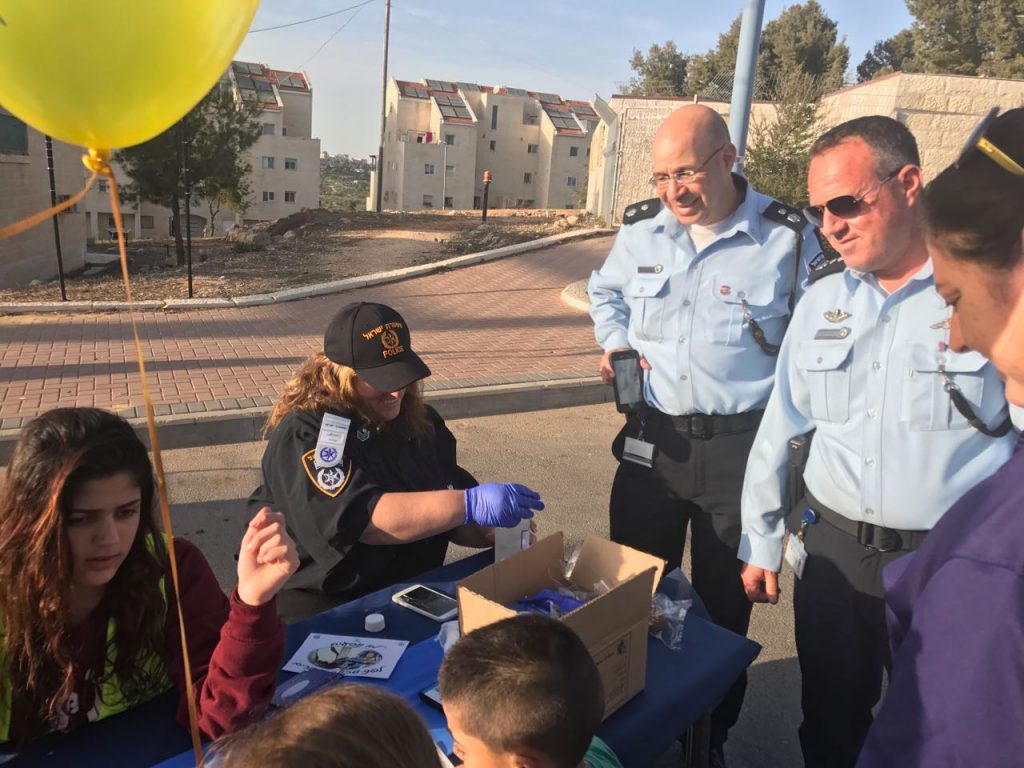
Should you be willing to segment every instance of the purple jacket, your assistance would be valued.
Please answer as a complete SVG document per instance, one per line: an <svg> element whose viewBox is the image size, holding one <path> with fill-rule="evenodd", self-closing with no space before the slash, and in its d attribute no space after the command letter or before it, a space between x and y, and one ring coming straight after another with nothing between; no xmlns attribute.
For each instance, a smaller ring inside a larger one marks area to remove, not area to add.
<svg viewBox="0 0 1024 768"><path fill-rule="evenodd" d="M1014 455L997 472L965 494L939 521L918 551L891 564L884 573L888 625L894 665L887 694L857 763L858 768L969 766L996 768L1024 765L1024 436L1018 440Z"/></svg>

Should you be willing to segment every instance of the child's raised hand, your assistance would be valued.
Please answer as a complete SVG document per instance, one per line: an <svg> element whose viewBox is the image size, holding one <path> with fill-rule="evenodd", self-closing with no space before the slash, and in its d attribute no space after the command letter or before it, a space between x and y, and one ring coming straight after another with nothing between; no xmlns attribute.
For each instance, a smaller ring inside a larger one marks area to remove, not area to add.
<svg viewBox="0 0 1024 768"><path fill-rule="evenodd" d="M294 543L287 533L283 515L264 506L250 522L241 544L237 569L238 580L237 593L242 602L254 606L262 605L272 599L298 567L298 557Z"/></svg>

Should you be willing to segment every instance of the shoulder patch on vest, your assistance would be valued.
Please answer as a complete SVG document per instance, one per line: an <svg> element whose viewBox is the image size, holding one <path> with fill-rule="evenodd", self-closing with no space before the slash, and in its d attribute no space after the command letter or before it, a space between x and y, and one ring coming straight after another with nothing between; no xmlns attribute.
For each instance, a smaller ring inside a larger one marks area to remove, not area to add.
<svg viewBox="0 0 1024 768"><path fill-rule="evenodd" d="M822 254L818 259L825 258L825 260L817 266L811 265L808 275L808 284L812 284L825 277L843 272L846 266L842 258L838 257L827 258Z"/></svg>
<svg viewBox="0 0 1024 768"><path fill-rule="evenodd" d="M807 223L806 219L802 212L783 203L776 200L773 200L762 213L764 217L789 228L800 235Z"/></svg>
<svg viewBox="0 0 1024 768"><path fill-rule="evenodd" d="M317 490L332 498L337 497L347 485L352 475L352 461L347 457L343 457L337 465L329 467L317 468L315 460L315 448L303 454L301 460L305 472L312 483Z"/></svg>
<svg viewBox="0 0 1024 768"><path fill-rule="evenodd" d="M661 201L658 197L631 204L627 206L623 215L623 224L628 225L644 219L652 218L660 212L661 208Z"/></svg>

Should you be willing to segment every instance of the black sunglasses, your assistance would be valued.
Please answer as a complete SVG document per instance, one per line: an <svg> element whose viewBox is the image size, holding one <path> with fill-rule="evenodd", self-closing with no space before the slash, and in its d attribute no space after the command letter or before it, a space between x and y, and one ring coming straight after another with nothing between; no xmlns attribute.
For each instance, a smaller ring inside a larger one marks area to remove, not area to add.
<svg viewBox="0 0 1024 768"><path fill-rule="evenodd" d="M999 115L1000 109L997 105L987 113L973 130L958 157L954 165L958 168L972 150L976 149L983 153L1002 168L1014 175L1024 177L1024 168L997 146L985 137L986 131Z"/></svg>
<svg viewBox="0 0 1024 768"><path fill-rule="evenodd" d="M860 211L866 197L879 189L885 184L898 176L905 166L901 166L887 175L874 185L859 196L849 195L843 195L831 199L823 205L808 206L803 209L805 215L812 224L819 228L823 226L823 218L825 209L835 216L841 218L848 218L854 216Z"/></svg>

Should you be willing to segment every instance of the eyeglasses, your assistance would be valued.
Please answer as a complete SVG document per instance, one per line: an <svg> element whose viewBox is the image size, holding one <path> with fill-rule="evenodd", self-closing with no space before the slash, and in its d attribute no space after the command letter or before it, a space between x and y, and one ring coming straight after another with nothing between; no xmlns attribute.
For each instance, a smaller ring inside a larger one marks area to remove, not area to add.
<svg viewBox="0 0 1024 768"><path fill-rule="evenodd" d="M1024 168L1007 154L983 135L998 116L1000 108L997 106L992 108L973 130L954 164L957 169L973 149L978 149L1003 169L1014 175L1024 177Z"/></svg>
<svg viewBox="0 0 1024 768"><path fill-rule="evenodd" d="M806 216L810 222L819 228L823 226L823 217L825 208L835 216L841 218L849 218L856 215L861 209L862 204L866 206L870 204L864 202L866 197L879 189L887 183L898 176L905 166L901 166L887 175L866 191L859 196L849 195L838 196L827 201L824 205L808 206L803 209Z"/></svg>
<svg viewBox="0 0 1024 768"><path fill-rule="evenodd" d="M692 169L688 168L679 169L674 171L669 174L661 173L654 174L649 180L651 185L657 188L662 189L668 186L670 180L675 182L676 186L684 186L692 182L703 173L708 165L716 155L724 149L729 144L724 144L719 147L702 163L697 167Z"/></svg>

